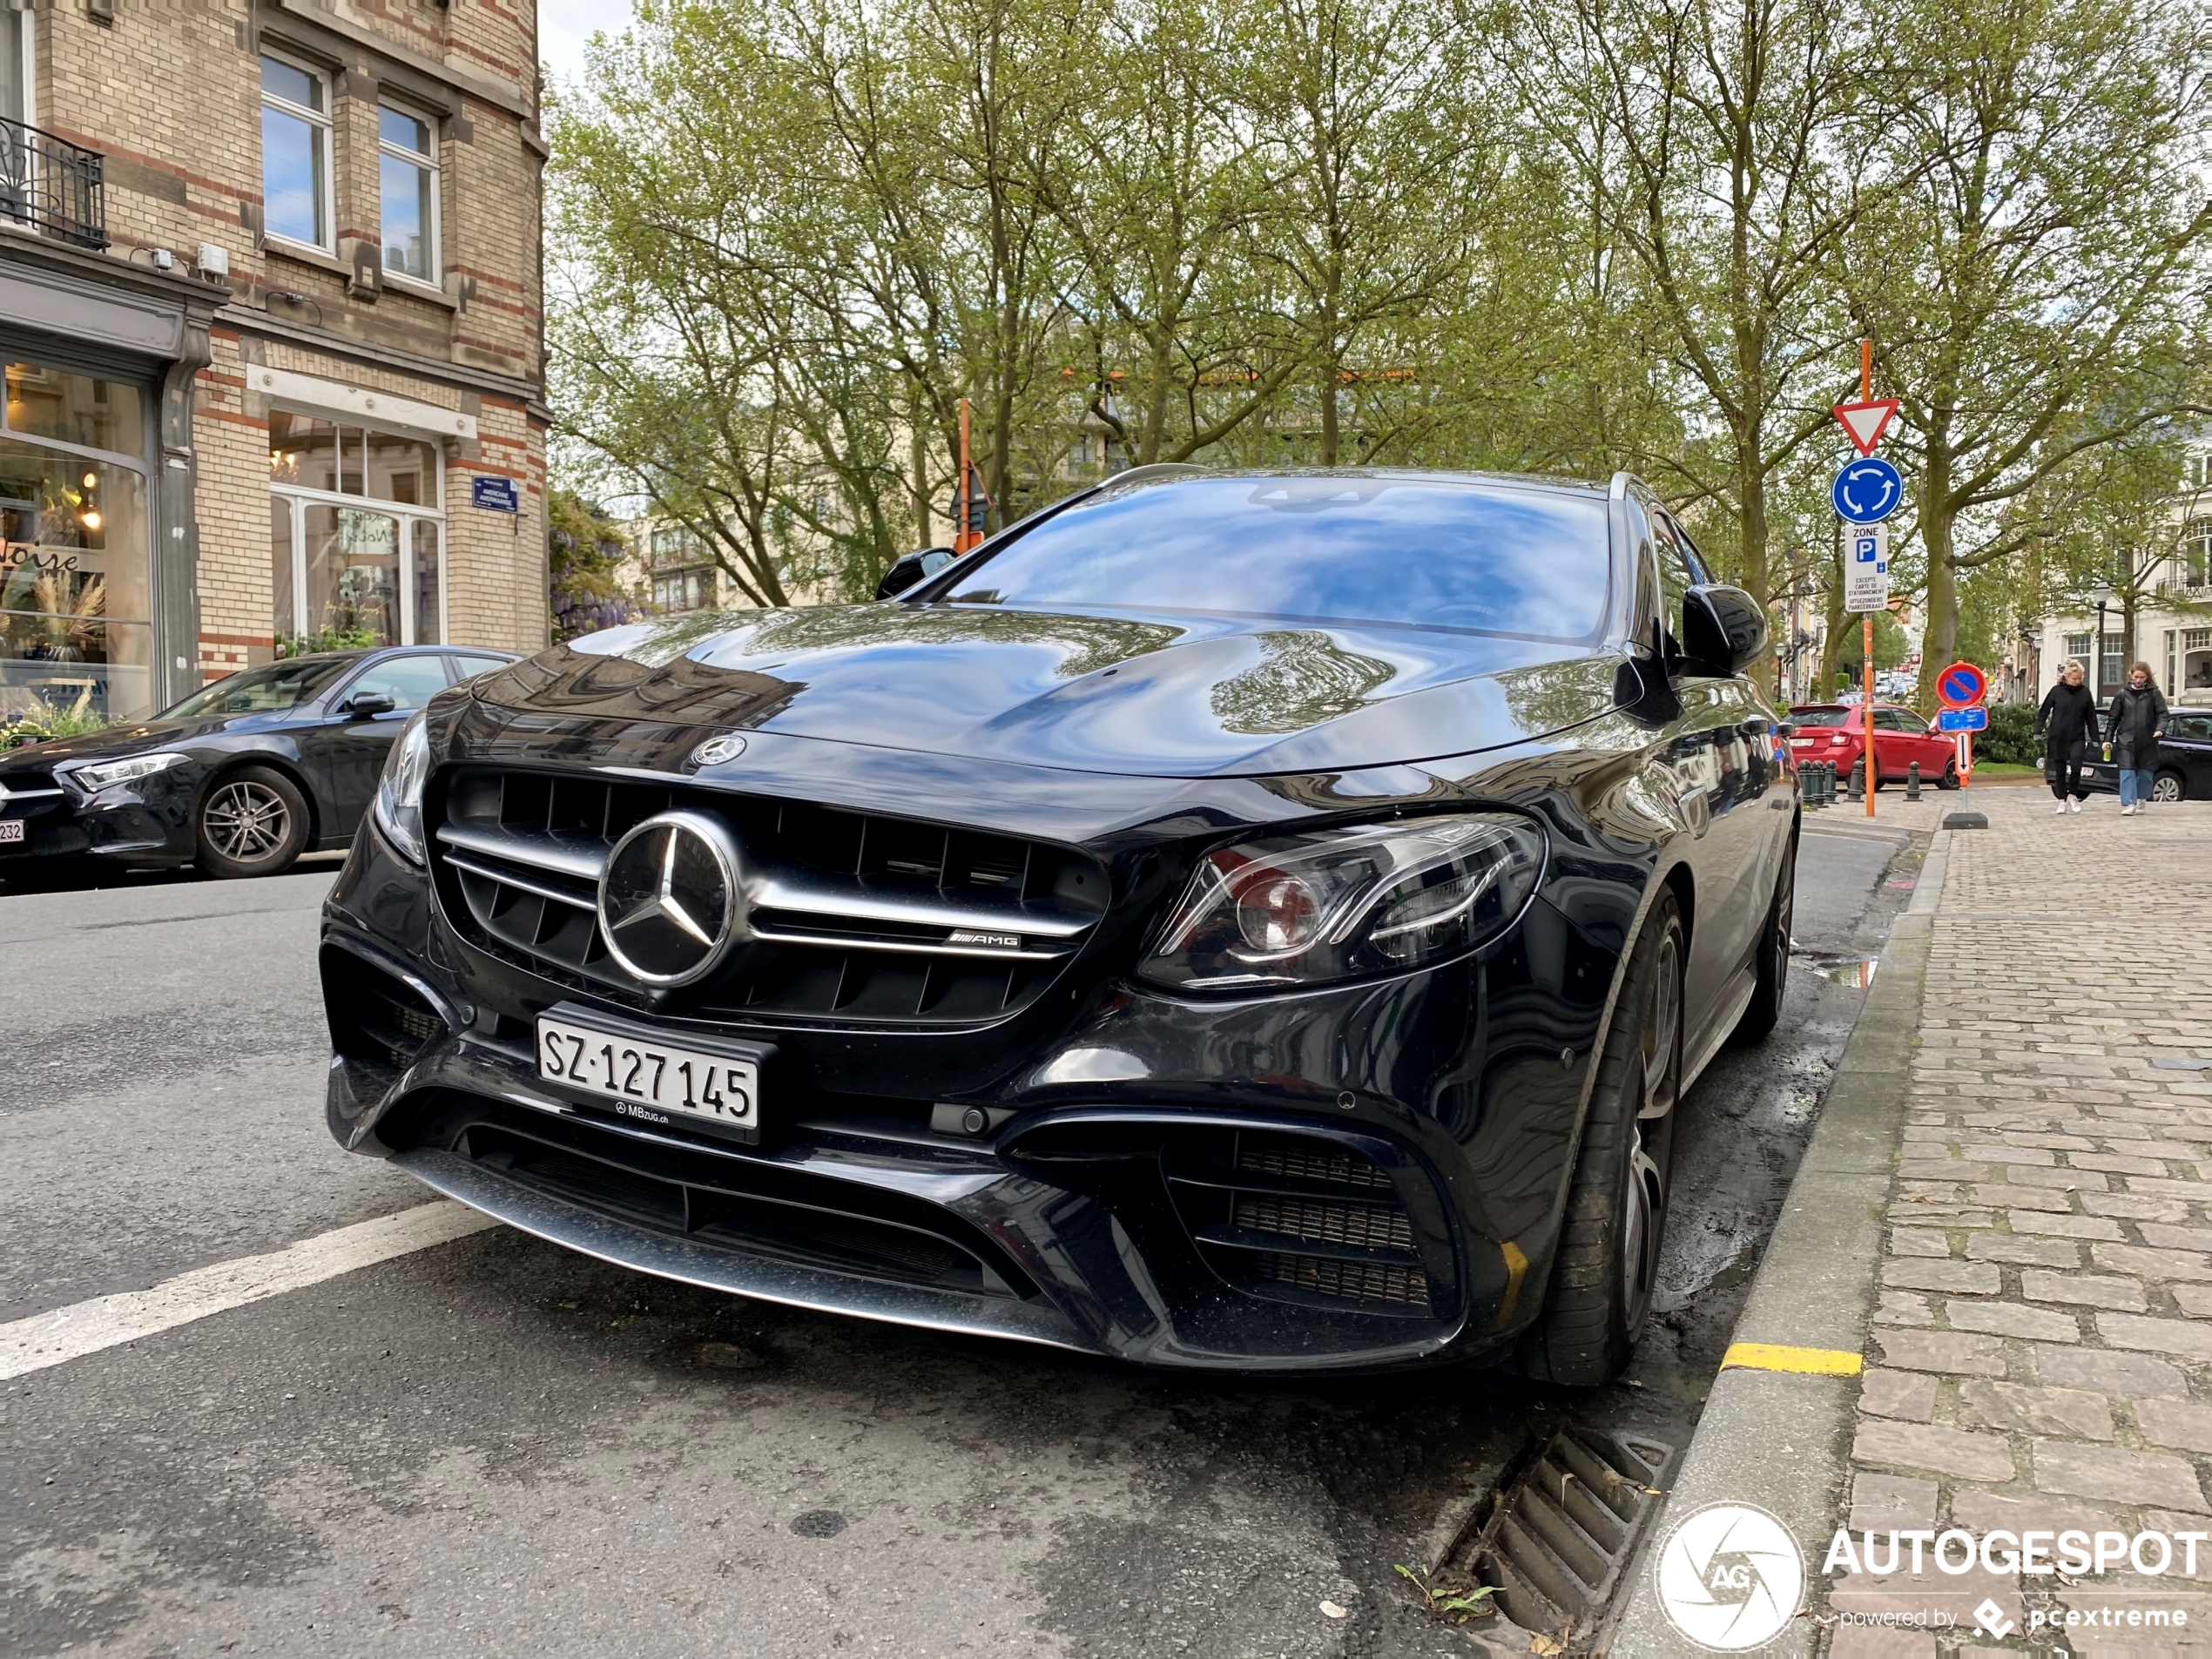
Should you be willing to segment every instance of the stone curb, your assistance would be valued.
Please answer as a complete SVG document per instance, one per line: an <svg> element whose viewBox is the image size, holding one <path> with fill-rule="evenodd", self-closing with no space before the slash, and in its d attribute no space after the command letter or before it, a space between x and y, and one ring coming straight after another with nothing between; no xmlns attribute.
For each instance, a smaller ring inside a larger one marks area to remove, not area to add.
<svg viewBox="0 0 2212 1659"><path fill-rule="evenodd" d="M1908 907L1898 919L1760 1265L1732 1341L1863 1352L1873 1309L1884 1224L1906 1109L1910 1064L1920 1022L1923 987L1952 831L1935 833ZM1662 1612L1651 1583L1656 1544L1674 1518L1715 1501L1755 1503L1780 1517L1806 1553L1806 1601L1817 1602L1819 1566L1842 1508L1858 1388L1858 1378L1732 1368L1720 1372L1635 1575L1630 1598L1610 1635L1607 1650L1625 1656L1694 1656L1705 1651L1680 1635ZM1819 1632L1807 1619L1785 1630L1764 1652L1814 1653Z"/></svg>

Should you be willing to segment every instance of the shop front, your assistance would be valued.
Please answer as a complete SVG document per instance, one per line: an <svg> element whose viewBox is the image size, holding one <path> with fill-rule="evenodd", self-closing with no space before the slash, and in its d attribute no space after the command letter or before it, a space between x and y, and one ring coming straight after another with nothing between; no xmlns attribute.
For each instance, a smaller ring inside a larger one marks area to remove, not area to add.
<svg viewBox="0 0 2212 1659"><path fill-rule="evenodd" d="M158 675L152 513L153 432L151 386L34 362L4 364L5 402L0 406L0 725L27 718L51 730L84 729L145 717L165 699Z"/></svg>

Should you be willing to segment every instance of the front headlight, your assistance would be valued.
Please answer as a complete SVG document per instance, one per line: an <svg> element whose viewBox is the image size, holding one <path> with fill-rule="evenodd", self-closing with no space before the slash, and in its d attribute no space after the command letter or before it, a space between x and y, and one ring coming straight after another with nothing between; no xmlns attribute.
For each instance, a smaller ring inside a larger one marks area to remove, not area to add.
<svg viewBox="0 0 2212 1659"><path fill-rule="evenodd" d="M184 762L190 758L182 752L165 752L137 755L112 761L76 767L68 773L70 779L87 794L96 793L115 785L142 779Z"/></svg>
<svg viewBox="0 0 2212 1659"><path fill-rule="evenodd" d="M408 719L388 754L374 806L375 823L394 846L419 866L426 861L421 811L423 788L430 765L430 752L424 712L417 712Z"/></svg>
<svg viewBox="0 0 2212 1659"><path fill-rule="evenodd" d="M1295 986L1396 972L1462 953L1503 931L1520 915L1541 873L1547 840L1535 822L1513 813L1484 813L1420 818L1264 839L1213 851L1202 862L1140 971L1142 977L1178 989L1264 988Z"/></svg>

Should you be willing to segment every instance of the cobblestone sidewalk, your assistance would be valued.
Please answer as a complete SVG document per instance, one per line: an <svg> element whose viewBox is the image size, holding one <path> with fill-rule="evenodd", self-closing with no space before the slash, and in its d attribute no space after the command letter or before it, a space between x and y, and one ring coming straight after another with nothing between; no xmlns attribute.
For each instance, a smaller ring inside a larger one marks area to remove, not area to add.
<svg viewBox="0 0 2212 1659"><path fill-rule="evenodd" d="M2212 1533L2212 1072L2176 1063L2212 1058L2212 805L2174 805L2123 819L2113 797L2094 798L2082 815L2055 818L2040 791L1973 792L1992 827L1953 833L1932 941L1921 1030L1852 1444L1850 1527L1925 1530ZM2101 1575L1939 1574L1931 1560L1838 1580L1830 1607L1839 1615L1939 1609L1957 1622L1945 1636L1837 1624L1831 1654L1929 1654L1975 1645L2047 1652L2212 1652L2212 1543L2198 1543L2193 1580L2179 1552L2161 1577L2122 1563ZM2187 1625L2128 1622L2128 1611L2181 1613Z"/></svg>

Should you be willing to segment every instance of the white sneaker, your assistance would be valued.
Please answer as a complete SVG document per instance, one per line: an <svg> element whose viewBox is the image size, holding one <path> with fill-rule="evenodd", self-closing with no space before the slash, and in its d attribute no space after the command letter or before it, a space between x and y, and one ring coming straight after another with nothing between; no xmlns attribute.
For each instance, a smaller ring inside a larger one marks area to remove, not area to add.
<svg viewBox="0 0 2212 1659"><path fill-rule="evenodd" d="M2078 813L2082 810L2081 800L2078 798L2073 798L2068 803L2070 811Z"/></svg>
<svg viewBox="0 0 2212 1659"><path fill-rule="evenodd" d="M2061 799L2055 807L2054 811L2057 815L2064 815L2067 810L2067 803Z"/></svg>

